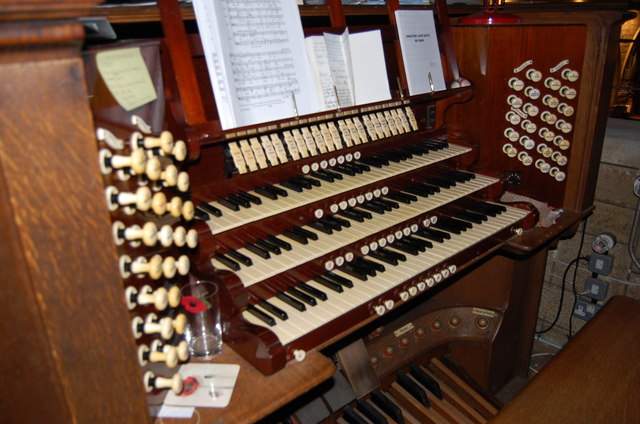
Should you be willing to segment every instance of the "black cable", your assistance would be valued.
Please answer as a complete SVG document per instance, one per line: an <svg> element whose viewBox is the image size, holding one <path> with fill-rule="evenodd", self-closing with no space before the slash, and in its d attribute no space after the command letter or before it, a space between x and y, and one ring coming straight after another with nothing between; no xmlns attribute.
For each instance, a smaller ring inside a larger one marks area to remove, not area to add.
<svg viewBox="0 0 640 424"><path fill-rule="evenodd" d="M576 266L574 273L572 284L572 291L574 300L569 318L569 327L568 340L571 340L573 336L572 332L573 312L577 303L578 298L578 294L575 286L578 267ZM580 245L579 252L581 252L584 241L586 229L587 221L585 221L582 232ZM586 256L586 257L588 261L588 256Z"/></svg>
<svg viewBox="0 0 640 424"><path fill-rule="evenodd" d="M585 256L581 257L577 257L570 261L564 271L562 281L560 295L559 304L556 313L555 317L550 325L544 330L536 331L536 334L539 335L543 334L551 330L556 324L559 318L562 308L564 298L564 294L566 282L566 277L572 265L577 263L581 260L588 260L588 257ZM574 273L574 282L575 280L575 271ZM575 283L573 286L575 291ZM576 272L578 267L576 265Z"/></svg>
<svg viewBox="0 0 640 424"><path fill-rule="evenodd" d="M574 263L578 263L581 259L588 260L588 256L578 256L571 261L567 265L563 274L562 282L561 286L559 303L555 317L550 325L546 328L535 333L538 336L551 330L556 325L562 310L566 281L566 277L571 267ZM585 220L582 230L581 238L577 255L580 255L584 244L586 230L587 220ZM575 308L575 304L577 300L577 295L575 291L575 283L578 267L577 264L574 273L572 286L574 294L574 303L573 308ZM571 334L571 314L569 322L570 334Z"/></svg>

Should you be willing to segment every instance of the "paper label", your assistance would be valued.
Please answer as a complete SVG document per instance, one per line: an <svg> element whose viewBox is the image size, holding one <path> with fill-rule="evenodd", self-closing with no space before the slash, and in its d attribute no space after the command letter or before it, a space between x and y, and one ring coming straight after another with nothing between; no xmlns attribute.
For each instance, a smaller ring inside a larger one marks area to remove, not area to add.
<svg viewBox="0 0 640 424"><path fill-rule="evenodd" d="M128 48L97 52L96 61L98 70L109 90L120 106L126 111L130 111L158 99L148 70L139 47Z"/></svg>

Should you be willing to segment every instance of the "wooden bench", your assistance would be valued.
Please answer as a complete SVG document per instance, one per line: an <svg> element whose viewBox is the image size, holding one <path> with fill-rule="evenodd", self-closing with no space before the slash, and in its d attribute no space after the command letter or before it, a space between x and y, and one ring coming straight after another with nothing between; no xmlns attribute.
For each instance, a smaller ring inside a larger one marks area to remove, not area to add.
<svg viewBox="0 0 640 424"><path fill-rule="evenodd" d="M540 371L515 398L504 407L490 422L514 424L533 423L589 424L598 423L614 424L625 423L640 423L640 401L638 397L640 390L640 300L619 296L611 299L601 310L558 354L555 358Z"/></svg>

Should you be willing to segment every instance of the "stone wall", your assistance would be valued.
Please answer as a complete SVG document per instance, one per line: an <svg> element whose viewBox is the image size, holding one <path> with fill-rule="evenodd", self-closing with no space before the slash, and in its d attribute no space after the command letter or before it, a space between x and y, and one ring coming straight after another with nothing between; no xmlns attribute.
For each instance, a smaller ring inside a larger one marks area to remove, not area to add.
<svg viewBox="0 0 640 424"><path fill-rule="evenodd" d="M613 233L617 239L617 245L609 252L614 259L612 273L608 276L597 277L609 283L607 299L614 295L626 295L640 299L640 271L632 263L628 250L635 213L638 206L638 199L633 192L633 182L640 172L640 121L617 119L609 119L606 132L595 196L595 211L581 227L573 238L561 241L556 249L551 251L549 255L538 320L538 330L546 329L554 318L559 304L563 274L571 261L578 256L585 256L592 253L591 246L597 235L606 232ZM572 314L573 300L572 284L575 267L573 265L567 275L562 309L557 323L551 331L541 335L543 339L562 345L566 343L570 325L569 320ZM576 288L578 292L583 291L586 278L591 276L586 261L579 261L576 280ZM573 335L586 322L573 316L572 323ZM635 247L635 254L640 257L639 238L636 236L631 245ZM584 229L584 242L581 247L581 241Z"/></svg>

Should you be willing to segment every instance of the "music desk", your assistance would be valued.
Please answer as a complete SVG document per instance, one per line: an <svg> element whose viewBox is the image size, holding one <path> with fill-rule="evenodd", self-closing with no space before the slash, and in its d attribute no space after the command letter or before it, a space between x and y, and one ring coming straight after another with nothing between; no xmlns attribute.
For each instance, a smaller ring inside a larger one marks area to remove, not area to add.
<svg viewBox="0 0 640 424"><path fill-rule="evenodd" d="M563 423L605 423L609 424L640 423L640 403L637 396L640 389L640 300L619 296L612 298L603 308L528 384L490 423Z"/></svg>

